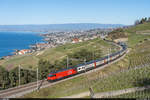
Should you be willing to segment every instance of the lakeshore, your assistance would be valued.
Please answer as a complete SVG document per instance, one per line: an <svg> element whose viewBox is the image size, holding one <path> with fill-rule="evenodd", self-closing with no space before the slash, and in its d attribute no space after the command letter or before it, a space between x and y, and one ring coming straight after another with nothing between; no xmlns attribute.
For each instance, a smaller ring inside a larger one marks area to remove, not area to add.
<svg viewBox="0 0 150 100"><path fill-rule="evenodd" d="M38 34L39 33L31 32L13 32L15 31L11 32L2 32L1 30L0 35L0 58L11 56L13 56L15 51L15 50L30 49L29 45L30 45L43 42L43 37Z"/></svg>
<svg viewBox="0 0 150 100"><path fill-rule="evenodd" d="M69 51L71 47L72 49L72 46L76 46L78 48L74 48L72 52L74 52L80 48L84 48L84 47L80 46L86 44L90 45L91 44L93 47L92 43L93 41L94 43L98 40L101 44L106 45L108 44L104 43L102 39L104 39L111 30L112 32L112 29L93 29L91 30L83 31L65 32L46 32L46 34L40 34L43 38L45 42L46 43L39 43L39 42L32 45L30 43L28 46L30 45L30 49L26 50L26 48L21 49L17 51L15 55L11 56L6 56L0 60L0 65L1 65L7 68L5 69L11 70L11 69L20 65L24 67L31 68L36 68L39 60L42 59L46 59L50 61L50 62L54 64L55 62L56 61L61 59L64 58L67 53L67 52L71 52L66 50L68 47ZM100 47L96 45L94 46L95 50L96 48L99 49ZM106 47L101 47L104 48ZM23 51L24 53L21 52ZM88 43L90 42L90 44Z"/></svg>
<svg viewBox="0 0 150 100"><path fill-rule="evenodd" d="M9 58L13 56L14 55L23 55L27 53L32 53L37 51L41 51L47 48L53 48L57 46L63 45L67 43L76 43L89 40L94 39L98 37L99 37L103 38L107 36L108 32L112 31L114 29L93 29L95 30L80 31L64 32L47 32L43 34L42 33L38 34L30 32L12 32L11 35L15 33L16 37L14 35L14 38L22 40L22 41L20 41L19 40L20 46L16 47L12 45L11 46L13 47L13 51L9 52L8 55L3 56L1 59ZM28 42L27 45L22 45L21 42ZM24 40L23 36L20 35L27 35L28 39L26 38L25 37L25 41ZM8 35L6 33L8 32L5 33L7 38ZM13 38L9 38L10 40ZM6 42L3 43L7 43L7 40ZM15 43L17 43L16 41ZM8 48L7 50L9 50ZM24 34L21 34L22 33Z"/></svg>

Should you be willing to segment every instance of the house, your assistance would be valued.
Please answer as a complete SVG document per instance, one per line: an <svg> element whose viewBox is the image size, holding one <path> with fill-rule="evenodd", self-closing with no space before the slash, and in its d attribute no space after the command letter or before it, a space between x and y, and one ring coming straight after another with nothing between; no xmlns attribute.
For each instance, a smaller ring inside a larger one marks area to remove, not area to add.
<svg viewBox="0 0 150 100"><path fill-rule="evenodd" d="M89 38L84 38L84 42L85 41L89 40Z"/></svg>
<svg viewBox="0 0 150 100"><path fill-rule="evenodd" d="M82 39L74 38L73 40L72 38L72 43L76 43L84 41Z"/></svg>
<svg viewBox="0 0 150 100"><path fill-rule="evenodd" d="M23 55L27 53L30 53L32 51L29 49L24 49L17 52L18 55Z"/></svg>
<svg viewBox="0 0 150 100"><path fill-rule="evenodd" d="M41 50L47 48L48 46L48 44L46 43L38 43L37 45L36 43L37 50Z"/></svg>
<svg viewBox="0 0 150 100"><path fill-rule="evenodd" d="M79 39L78 38L74 38L72 41L72 43L78 43L79 41Z"/></svg>
<svg viewBox="0 0 150 100"><path fill-rule="evenodd" d="M79 42L82 42L81 38L80 40L79 38Z"/></svg>
<svg viewBox="0 0 150 100"><path fill-rule="evenodd" d="M97 36L93 36L93 39L97 38Z"/></svg>

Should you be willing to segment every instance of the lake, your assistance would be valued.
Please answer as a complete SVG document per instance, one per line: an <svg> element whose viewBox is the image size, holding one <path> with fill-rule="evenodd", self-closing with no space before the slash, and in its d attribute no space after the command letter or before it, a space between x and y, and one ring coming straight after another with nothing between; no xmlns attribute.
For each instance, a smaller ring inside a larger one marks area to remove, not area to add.
<svg viewBox="0 0 150 100"><path fill-rule="evenodd" d="M8 55L12 55L15 49L20 49L18 50L24 49L28 49L29 47L29 45L34 44L38 42L39 44L39 42L43 42L43 37L41 37L38 33L32 32L0 32L0 57L6 56Z"/></svg>

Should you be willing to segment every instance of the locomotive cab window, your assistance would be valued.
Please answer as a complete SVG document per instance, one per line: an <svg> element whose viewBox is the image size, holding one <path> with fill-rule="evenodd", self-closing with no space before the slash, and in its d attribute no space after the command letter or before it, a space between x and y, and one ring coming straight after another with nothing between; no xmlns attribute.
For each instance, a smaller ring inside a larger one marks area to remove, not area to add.
<svg viewBox="0 0 150 100"><path fill-rule="evenodd" d="M47 76L52 77L56 76L57 75L50 74L50 75Z"/></svg>

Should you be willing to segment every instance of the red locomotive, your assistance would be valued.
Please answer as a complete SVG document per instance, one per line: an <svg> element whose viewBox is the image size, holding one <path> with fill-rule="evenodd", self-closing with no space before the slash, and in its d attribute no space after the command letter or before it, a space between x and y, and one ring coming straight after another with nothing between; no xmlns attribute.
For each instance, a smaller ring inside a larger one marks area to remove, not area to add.
<svg viewBox="0 0 150 100"><path fill-rule="evenodd" d="M56 80L58 80L69 76L77 74L77 72L75 68L70 68L72 67L65 69L54 72L50 73L49 74L47 78L47 80L51 82L51 81Z"/></svg>

